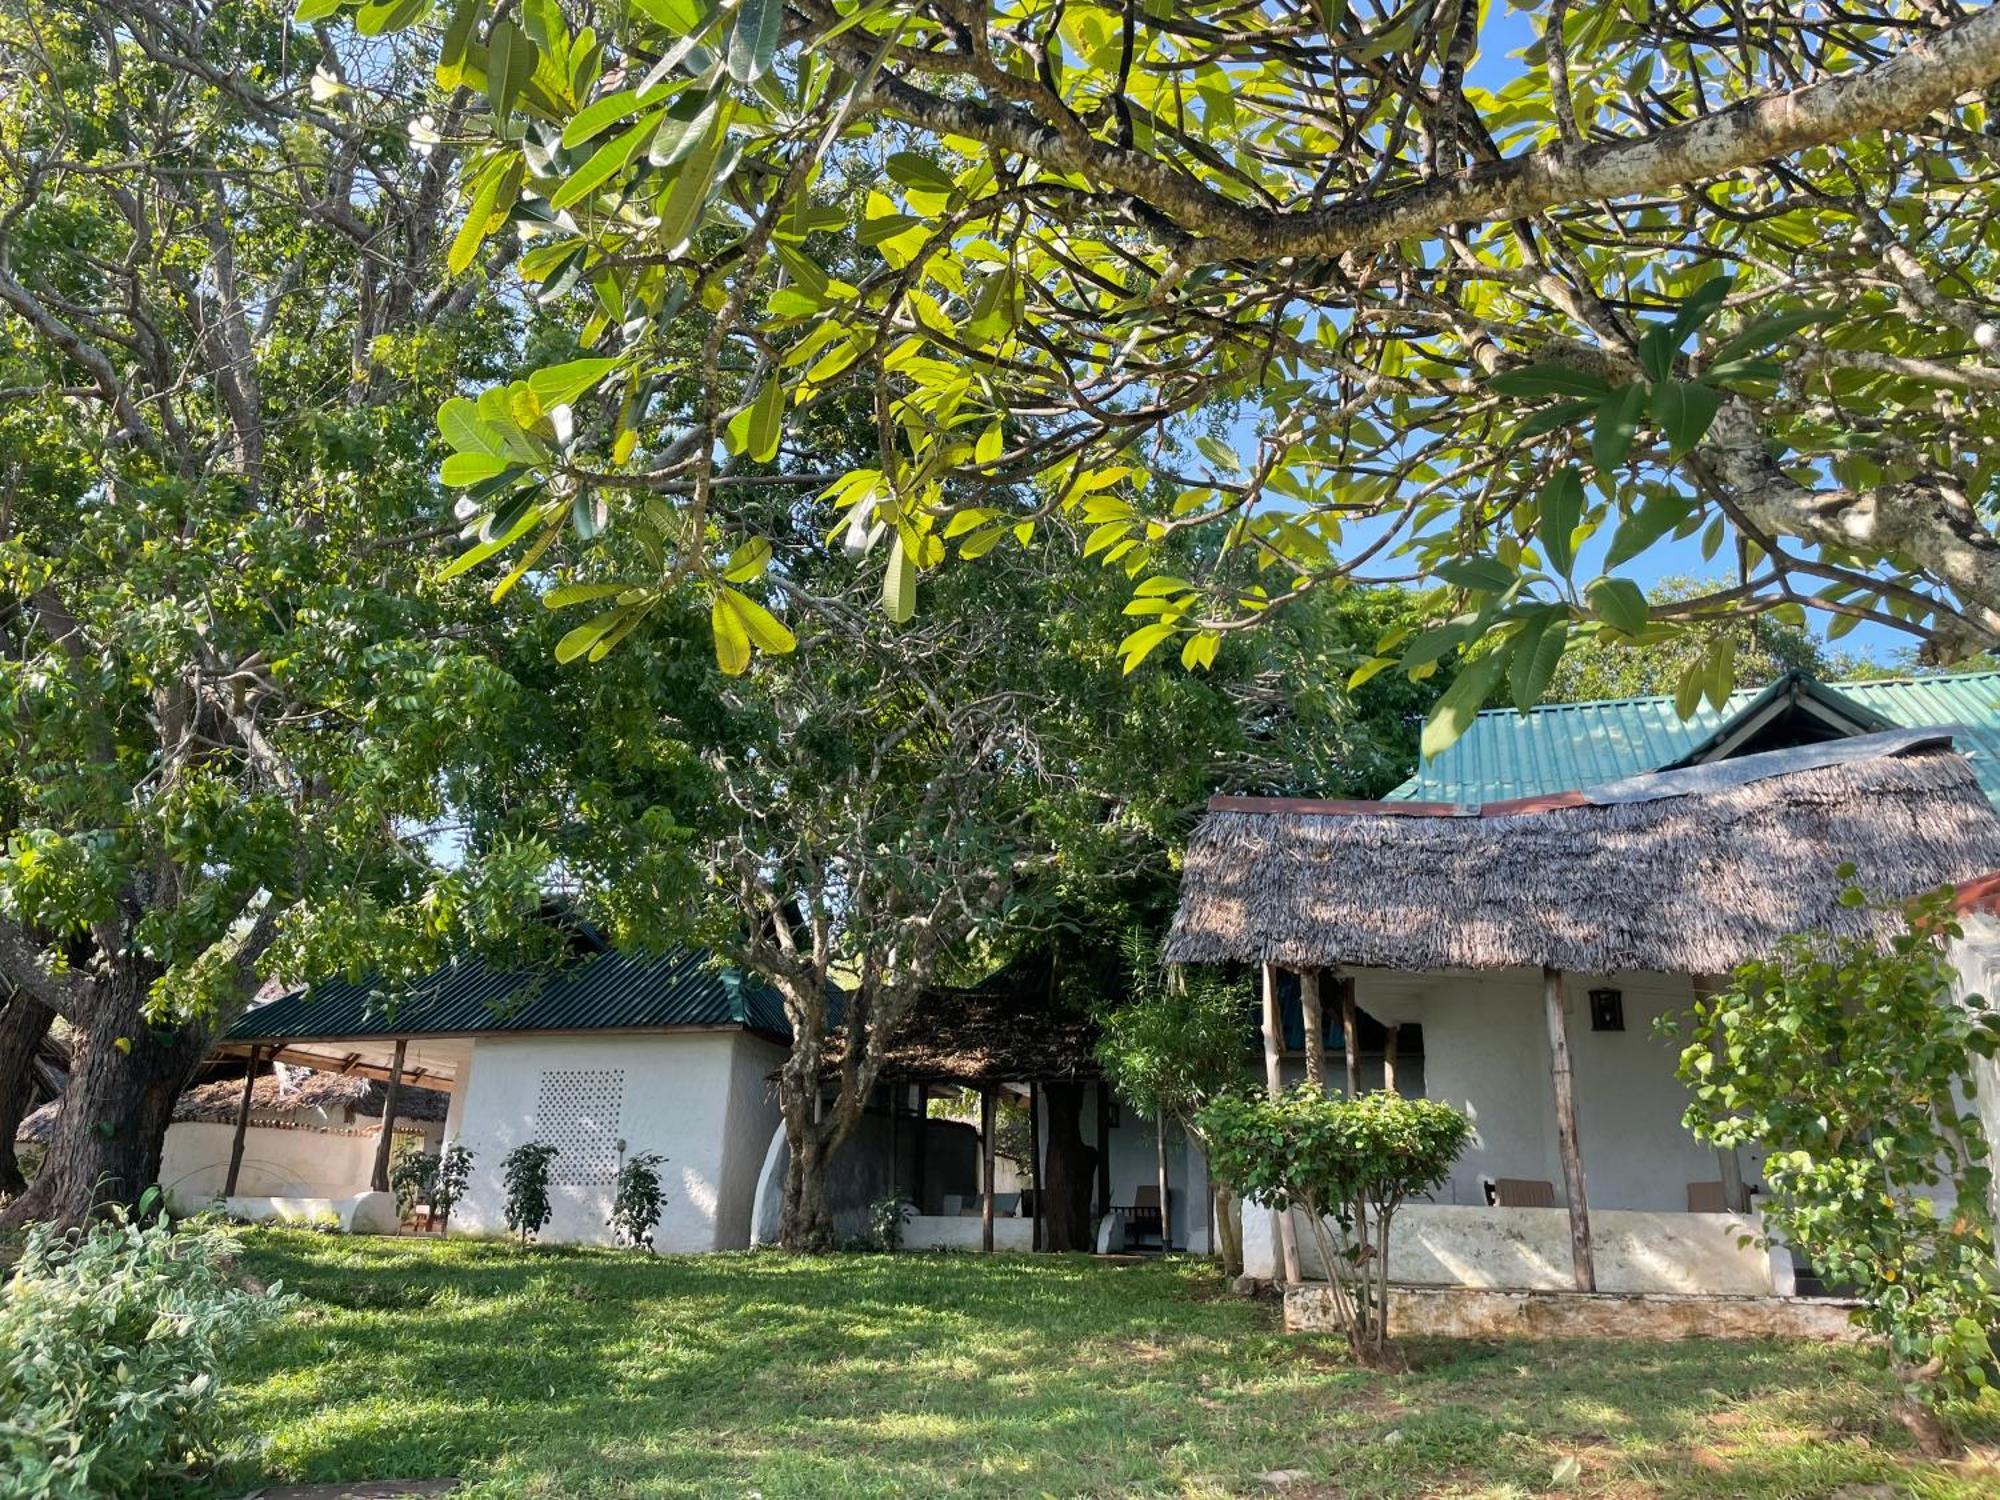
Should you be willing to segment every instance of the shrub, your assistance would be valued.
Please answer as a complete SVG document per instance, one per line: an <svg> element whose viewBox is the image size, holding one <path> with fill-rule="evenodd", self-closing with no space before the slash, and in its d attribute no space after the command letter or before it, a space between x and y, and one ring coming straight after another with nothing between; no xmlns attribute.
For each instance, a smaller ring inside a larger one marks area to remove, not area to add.
<svg viewBox="0 0 2000 1500"><path fill-rule="evenodd" d="M1947 890L1914 900L1897 913L1902 927L1884 946L1862 938L1798 937L1784 941L1772 957L1737 968L1727 989L1698 1001L1678 1072L1694 1094L1685 1121L1699 1138L1727 1150L1753 1140L1766 1146L1764 1219L1822 1273L1860 1296L1857 1322L1887 1342L1914 1394L1934 1404L1974 1394L1989 1383L1994 1356L1989 1331L2000 1324L1988 1143L1976 1116L1963 1108L1974 1054L1993 1055L2000 1019L1978 996L1960 1001L1944 945L1961 934ZM1867 901L1852 887L1841 898L1852 907Z"/></svg>
<svg viewBox="0 0 2000 1500"><path fill-rule="evenodd" d="M218 1228L174 1231L164 1218L128 1217L121 1212L86 1231L59 1233L40 1225L29 1232L19 1263L0 1297L0 1491L14 1500L84 1500L88 1497L143 1495L169 1481L212 1450L217 1427L218 1365L223 1355L287 1302L275 1287L261 1298L231 1285L226 1266L233 1242Z"/></svg>
<svg viewBox="0 0 2000 1500"><path fill-rule="evenodd" d="M440 1224L448 1223L451 1209L465 1197L475 1153L455 1142L445 1147L441 1154L431 1192L431 1204Z"/></svg>
<svg viewBox="0 0 2000 1500"><path fill-rule="evenodd" d="M665 1200L658 1167L668 1159L657 1153L641 1152L626 1158L618 1173L611 1216L608 1222L616 1238L629 1245L651 1249L655 1230L664 1207Z"/></svg>
<svg viewBox="0 0 2000 1500"><path fill-rule="evenodd" d="M530 1142L517 1147L503 1159L501 1167L505 1189L504 1217L509 1228L515 1231L524 1245L544 1228L552 1216L549 1191L550 1166L559 1149L546 1143Z"/></svg>
<svg viewBox="0 0 2000 1500"><path fill-rule="evenodd" d="M440 1164L439 1155L424 1152L419 1141L405 1137L397 1146L389 1172L390 1185L395 1197L399 1215L407 1220L418 1202L431 1203Z"/></svg>
<svg viewBox="0 0 2000 1500"><path fill-rule="evenodd" d="M1304 1210L1339 1319L1358 1355L1379 1355L1386 1341L1390 1292L1388 1254L1393 1216L1406 1197L1438 1186L1469 1141L1472 1129L1464 1114L1442 1102L1377 1091L1351 1099L1326 1097L1313 1085L1305 1084L1278 1096L1244 1093L1223 1096L1207 1105L1198 1117L1217 1173L1267 1208ZM1373 1210L1372 1243L1366 1243L1355 1208L1363 1202Z"/></svg>
<svg viewBox="0 0 2000 1500"><path fill-rule="evenodd" d="M867 1244L870 1249L885 1252L894 1252L901 1249L905 1233L907 1216L914 1212L915 1206L908 1197L900 1193L892 1193L872 1202L869 1208Z"/></svg>

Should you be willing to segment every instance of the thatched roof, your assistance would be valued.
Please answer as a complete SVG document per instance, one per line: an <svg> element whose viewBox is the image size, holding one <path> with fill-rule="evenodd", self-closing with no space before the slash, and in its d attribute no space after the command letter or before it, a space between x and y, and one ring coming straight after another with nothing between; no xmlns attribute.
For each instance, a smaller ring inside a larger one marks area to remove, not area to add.
<svg viewBox="0 0 2000 1500"><path fill-rule="evenodd" d="M971 1085L1097 1078L1097 1026L1056 999L1051 968L1046 956L1037 956L1009 966L973 987L934 987L925 991L885 1050L879 1077L886 1082L944 1082ZM825 1063L829 1070L838 1066L841 1049L836 1027Z"/></svg>
<svg viewBox="0 0 2000 1500"><path fill-rule="evenodd" d="M350 1126L349 1110L355 1121L379 1121L386 1101L386 1083L357 1076L287 1067L258 1077L252 1092L253 1122L297 1128L339 1129ZM234 1123L242 1097L242 1077L217 1080L188 1089L177 1099L172 1118L176 1122ZM438 1090L405 1086L398 1092L397 1127L413 1128L445 1120L450 1095ZM44 1142L51 1136L60 1101L52 1101L25 1117L17 1134L20 1140Z"/></svg>
<svg viewBox="0 0 2000 1500"><path fill-rule="evenodd" d="M1591 791L1470 810L1423 804L1301 804L1218 797L1191 840L1166 958L1181 963L1271 962L1290 967L1341 966L1418 970L1552 966L1580 972L1718 973L1769 951L1780 936L1801 931L1862 931L1879 918L1839 904L1839 865L1851 861L1865 890L1894 900L2000 869L2000 819L1948 737L1904 731L1638 777Z"/></svg>

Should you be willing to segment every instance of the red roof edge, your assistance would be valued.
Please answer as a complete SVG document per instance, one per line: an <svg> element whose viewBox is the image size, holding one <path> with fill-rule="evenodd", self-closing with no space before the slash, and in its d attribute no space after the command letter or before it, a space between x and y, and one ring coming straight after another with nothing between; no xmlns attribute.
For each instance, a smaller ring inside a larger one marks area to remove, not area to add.
<svg viewBox="0 0 2000 1500"><path fill-rule="evenodd" d="M1266 797L1217 794L1210 797L1207 807L1209 812L1227 812L1322 815L1447 816L1464 815L1471 810L1449 803L1404 801L1378 802L1354 800L1325 800L1301 798Z"/></svg>
<svg viewBox="0 0 2000 1500"><path fill-rule="evenodd" d="M1559 792L1505 800L1484 804L1479 809L1480 817L1496 817L1598 805L1582 791L1570 790Z"/></svg>
<svg viewBox="0 0 2000 1500"><path fill-rule="evenodd" d="M2000 870L1959 883L1956 887L1956 910L1962 914L1976 911L2000 915Z"/></svg>

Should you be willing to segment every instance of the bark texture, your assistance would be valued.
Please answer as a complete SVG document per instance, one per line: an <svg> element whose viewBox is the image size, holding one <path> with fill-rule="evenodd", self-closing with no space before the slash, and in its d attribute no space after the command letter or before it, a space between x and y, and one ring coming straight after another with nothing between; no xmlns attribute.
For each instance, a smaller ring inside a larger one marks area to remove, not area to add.
<svg viewBox="0 0 2000 1500"><path fill-rule="evenodd" d="M36 1056L55 1018L54 1010L24 993L18 993L0 1004L0 1197L14 1197L28 1186L17 1159L15 1144L18 1127L34 1104L33 1076Z"/></svg>
<svg viewBox="0 0 2000 1500"><path fill-rule="evenodd" d="M1072 1080L1043 1084L1047 1112L1044 1168L1045 1248L1050 1251L1091 1251L1091 1193L1098 1152L1085 1141L1080 1120L1086 1085Z"/></svg>

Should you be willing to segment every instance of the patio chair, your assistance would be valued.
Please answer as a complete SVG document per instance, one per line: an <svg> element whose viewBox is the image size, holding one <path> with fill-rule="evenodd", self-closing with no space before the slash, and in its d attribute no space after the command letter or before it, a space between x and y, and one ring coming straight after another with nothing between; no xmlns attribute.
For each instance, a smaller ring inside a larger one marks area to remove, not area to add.
<svg viewBox="0 0 2000 1500"><path fill-rule="evenodd" d="M1553 1208L1558 1206L1553 1183L1545 1180L1498 1178L1493 1182L1494 1206L1504 1208Z"/></svg>
<svg viewBox="0 0 2000 1500"><path fill-rule="evenodd" d="M1156 1246L1163 1251L1168 1248L1164 1239L1160 1195L1157 1183L1137 1187L1132 1205L1112 1208L1111 1213L1123 1223L1122 1247L1127 1250Z"/></svg>
<svg viewBox="0 0 2000 1500"><path fill-rule="evenodd" d="M1689 1182L1686 1187L1687 1213L1722 1214L1730 1212L1723 1184L1720 1180Z"/></svg>

